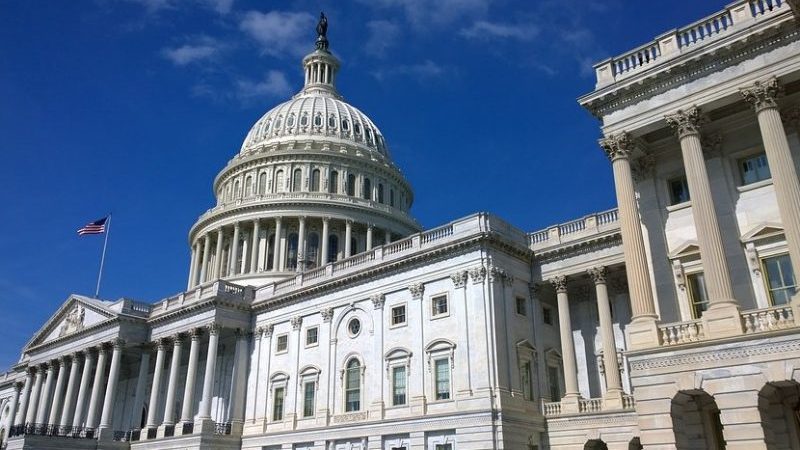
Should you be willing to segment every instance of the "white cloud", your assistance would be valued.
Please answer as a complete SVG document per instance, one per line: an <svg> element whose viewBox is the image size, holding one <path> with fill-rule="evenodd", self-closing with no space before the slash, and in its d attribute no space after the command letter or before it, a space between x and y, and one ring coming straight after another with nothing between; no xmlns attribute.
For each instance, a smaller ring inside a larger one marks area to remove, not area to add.
<svg viewBox="0 0 800 450"><path fill-rule="evenodd" d="M400 65L385 69L381 69L371 73L377 80L384 80L393 76L409 76L420 81L427 79L437 78L445 74L445 68L429 59L421 63L406 65Z"/></svg>
<svg viewBox="0 0 800 450"><path fill-rule="evenodd" d="M178 47L168 48L162 49L161 53L163 57L169 60L174 64L178 66L184 66L192 63L211 60L217 57L223 48L223 45L214 39L207 37L201 37L194 43L188 43Z"/></svg>
<svg viewBox="0 0 800 450"><path fill-rule="evenodd" d="M494 23L483 20L478 20L469 27L461 30L459 34L465 37L473 39L483 39L500 38L515 39L521 41L529 41L534 39L539 33L539 28L531 24L516 24Z"/></svg>
<svg viewBox="0 0 800 450"><path fill-rule="evenodd" d="M163 10L168 10L175 9L190 2L183 0L127 0L129 1L140 4L146 9L148 13L157 13ZM197 3L220 14L227 14L231 11L234 1L235 0L193 0Z"/></svg>
<svg viewBox="0 0 800 450"><path fill-rule="evenodd" d="M437 25L448 24L460 18L472 16L481 16L485 14L491 0L359 0L363 3L378 8L390 8L401 9L404 13L408 22L417 28L427 28Z"/></svg>
<svg viewBox="0 0 800 450"><path fill-rule="evenodd" d="M311 50L313 46L313 42L315 19L311 14L304 12L300 13L273 11L266 13L255 11L247 11L240 23L240 29L249 35L260 44L264 53L276 56L288 54L294 56L299 56Z"/></svg>
<svg viewBox="0 0 800 450"><path fill-rule="evenodd" d="M365 50L368 54L379 57L384 57L387 49L395 44L400 35L400 27L396 24L387 20L375 20L367 22L367 28L369 33L365 47Z"/></svg>
<svg viewBox="0 0 800 450"><path fill-rule="evenodd" d="M281 98L291 93L292 89L283 73L276 70L269 70L262 81L242 80L237 81L236 86L236 95L240 100L245 101L266 98Z"/></svg>

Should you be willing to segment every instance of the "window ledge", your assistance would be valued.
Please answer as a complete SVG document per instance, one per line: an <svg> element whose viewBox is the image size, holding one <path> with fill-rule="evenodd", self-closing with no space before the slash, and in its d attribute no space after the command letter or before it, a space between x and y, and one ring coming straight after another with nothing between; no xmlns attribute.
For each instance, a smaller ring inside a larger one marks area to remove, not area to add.
<svg viewBox="0 0 800 450"><path fill-rule="evenodd" d="M688 201L672 205L668 205L666 208L668 212L673 212L692 207L692 203L691 200Z"/></svg>
<svg viewBox="0 0 800 450"><path fill-rule="evenodd" d="M747 192L753 190L763 187L772 185L773 183L771 178L752 183L745 185L739 186L736 188L739 193Z"/></svg>
<svg viewBox="0 0 800 450"><path fill-rule="evenodd" d="M388 327L391 329L393 329L405 327L407 326L407 320L406 322L402 322L397 324L393 324Z"/></svg>

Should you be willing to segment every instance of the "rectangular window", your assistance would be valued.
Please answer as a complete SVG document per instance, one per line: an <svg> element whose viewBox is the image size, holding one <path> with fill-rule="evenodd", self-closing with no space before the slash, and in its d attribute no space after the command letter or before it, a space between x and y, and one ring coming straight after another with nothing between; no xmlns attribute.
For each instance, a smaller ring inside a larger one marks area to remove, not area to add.
<svg viewBox="0 0 800 450"><path fill-rule="evenodd" d="M689 297L693 318L697 319L701 317L703 312L708 308L708 300L706 287L703 273L687 274L687 280L689 288Z"/></svg>
<svg viewBox="0 0 800 450"><path fill-rule="evenodd" d="M522 364L521 371L521 380L523 395L526 400L533 400L532 389L531 365L530 361L526 361Z"/></svg>
<svg viewBox="0 0 800 450"><path fill-rule="evenodd" d="M287 351L288 347L288 335L285 334L277 336L276 347L276 352L282 352Z"/></svg>
<svg viewBox="0 0 800 450"><path fill-rule="evenodd" d="M449 358L444 358L435 360L435 380L436 400L443 400L450 399L450 365Z"/></svg>
<svg viewBox="0 0 800 450"><path fill-rule="evenodd" d="M543 305L542 311L543 321L544 323L549 325L553 325L552 309L550 307L544 306Z"/></svg>
<svg viewBox="0 0 800 450"><path fill-rule="evenodd" d="M767 286L772 305L782 305L789 304L791 297L796 293L796 283L789 255L785 254L762 259L766 275Z"/></svg>
<svg viewBox="0 0 800 450"><path fill-rule="evenodd" d="M391 322L392 326L406 323L406 309L405 305L399 305L401 306L396 306L392 308L391 313Z"/></svg>
<svg viewBox="0 0 800 450"><path fill-rule="evenodd" d="M317 383L313 382L307 382L304 384L303 417L310 417L314 416L315 402L315 384Z"/></svg>
<svg viewBox="0 0 800 450"><path fill-rule="evenodd" d="M402 405L406 404L406 366L400 366L392 368L392 379L393 383L392 388L393 393L392 397L394 406Z"/></svg>
<svg viewBox="0 0 800 450"><path fill-rule="evenodd" d="M526 299L522 297L517 297L516 300L516 313L525 316L527 315Z"/></svg>
<svg viewBox="0 0 800 450"><path fill-rule="evenodd" d="M739 165L740 174L742 179L742 186L771 178L771 174L765 152L760 154L751 156L740 160Z"/></svg>
<svg viewBox="0 0 800 450"><path fill-rule="evenodd" d="M311 327L313 328L308 328L306 331L306 346L316 345L318 342L318 327Z"/></svg>
<svg viewBox="0 0 800 450"><path fill-rule="evenodd" d="M446 295L441 295L432 298L432 316L437 316L449 313L448 312L448 299Z"/></svg>
<svg viewBox="0 0 800 450"><path fill-rule="evenodd" d="M436 444L435 446L435 450L451 450L453 449L452 444L448 444Z"/></svg>
<svg viewBox="0 0 800 450"><path fill-rule="evenodd" d="M669 180L668 183L670 194L670 205L674 205L686 202L690 200L689 191L686 176L681 176Z"/></svg>
<svg viewBox="0 0 800 450"><path fill-rule="evenodd" d="M559 373L559 368L555 366L548 366L548 382L550 390L550 401L556 401L560 400L561 396L560 380Z"/></svg>
<svg viewBox="0 0 800 450"><path fill-rule="evenodd" d="M278 387L274 389L273 410L273 421L280 421L283 419L284 399L284 387Z"/></svg>

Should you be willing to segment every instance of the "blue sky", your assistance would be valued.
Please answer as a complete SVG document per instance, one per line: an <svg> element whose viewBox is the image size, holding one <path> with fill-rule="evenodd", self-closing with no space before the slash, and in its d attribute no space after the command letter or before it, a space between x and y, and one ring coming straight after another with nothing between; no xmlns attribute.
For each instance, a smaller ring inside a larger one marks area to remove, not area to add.
<svg viewBox="0 0 800 450"><path fill-rule="evenodd" d="M21 347L71 293L93 294L102 240L100 236L77 238L76 229L110 211L114 212L102 297L155 301L185 288L189 254L186 234L196 217L213 205L212 178L236 152L250 126L266 111L302 87L300 58L313 48L314 24L321 9L329 15L331 49L343 62L337 86L346 99L369 115L383 131L395 159L415 189L414 215L428 228L480 210L496 213L527 232L615 206L610 166L596 144L600 124L574 101L595 86L591 63L636 47L664 31L687 24L723 8L726 2L705 0L691 2L599 0L346 0L332 1L158 0L0 1L0 173L3 219L0 223L0 370L17 360Z"/></svg>

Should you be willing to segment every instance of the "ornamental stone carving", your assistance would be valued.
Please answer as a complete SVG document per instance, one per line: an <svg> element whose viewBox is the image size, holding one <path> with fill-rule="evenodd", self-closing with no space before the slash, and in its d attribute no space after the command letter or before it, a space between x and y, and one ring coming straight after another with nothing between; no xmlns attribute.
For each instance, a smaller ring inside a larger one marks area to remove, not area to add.
<svg viewBox="0 0 800 450"><path fill-rule="evenodd" d="M193 328L189 333L191 340L194 341L199 340L202 336L202 328Z"/></svg>
<svg viewBox="0 0 800 450"><path fill-rule="evenodd" d="M264 336L269 337L270 337L273 335L274 329L274 325L272 324L268 324L263 327L263 330Z"/></svg>
<svg viewBox="0 0 800 450"><path fill-rule="evenodd" d="M472 280L474 284L480 284L485 280L486 276L486 268L483 266L479 266L469 270L469 276Z"/></svg>
<svg viewBox="0 0 800 450"><path fill-rule="evenodd" d="M330 322L333 316L333 308L327 307L329 308L324 308L320 310L320 315L321 315L324 322Z"/></svg>
<svg viewBox="0 0 800 450"><path fill-rule="evenodd" d="M83 330L84 326L85 310L83 306L76 304L66 316L59 332L59 337L63 336Z"/></svg>
<svg viewBox="0 0 800 450"><path fill-rule="evenodd" d="M594 267L587 270L587 272L592 280L596 284L606 284L606 268L602 266Z"/></svg>
<svg viewBox="0 0 800 450"><path fill-rule="evenodd" d="M206 328L208 331L210 335L218 335L221 330L221 326L219 324L215 323L211 323L206 326Z"/></svg>
<svg viewBox="0 0 800 450"><path fill-rule="evenodd" d="M385 303L385 295L383 294L373 294L370 298L370 299L373 303L374 309L378 310L383 308Z"/></svg>
<svg viewBox="0 0 800 450"><path fill-rule="evenodd" d="M777 108L777 99L783 92L782 88L775 77L762 81L757 81L750 87L740 89L740 93L744 100L752 105L757 113L764 109L773 108Z"/></svg>
<svg viewBox="0 0 800 450"><path fill-rule="evenodd" d="M678 110L676 113L665 116L665 120L668 126L676 132L679 138L681 138L692 135L699 135L701 126L703 124L704 120L700 110L697 106L693 106L686 110Z"/></svg>
<svg viewBox="0 0 800 450"><path fill-rule="evenodd" d="M514 277L511 275L503 269L494 266L490 268L489 273L490 281L497 282L502 282L504 283L513 284Z"/></svg>
<svg viewBox="0 0 800 450"><path fill-rule="evenodd" d="M302 316L297 316L290 319L291 327L292 325L293 330L299 330L301 327L303 320Z"/></svg>
<svg viewBox="0 0 800 450"><path fill-rule="evenodd" d="M408 286L408 290L410 291L412 298L416 300L421 299L424 293L424 284L422 283L414 283Z"/></svg>
<svg viewBox="0 0 800 450"><path fill-rule="evenodd" d="M559 276L556 276L549 280L557 293L567 293L567 277L563 275Z"/></svg>
<svg viewBox="0 0 800 450"><path fill-rule="evenodd" d="M458 271L450 275L452 281L455 288L461 288L465 286L468 277L468 273L467 269L462 271Z"/></svg>
<svg viewBox="0 0 800 450"><path fill-rule="evenodd" d="M116 350L122 349L126 345L126 341L125 340L120 338L115 338L117 339L113 339L110 343L110 346L114 348Z"/></svg>
<svg viewBox="0 0 800 450"><path fill-rule="evenodd" d="M598 142L600 146L606 154L610 161L623 158L625 159L629 158L635 148L634 139L626 132L622 132L600 139Z"/></svg>

